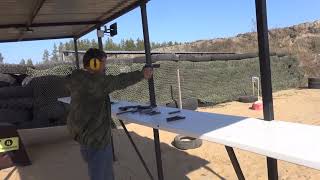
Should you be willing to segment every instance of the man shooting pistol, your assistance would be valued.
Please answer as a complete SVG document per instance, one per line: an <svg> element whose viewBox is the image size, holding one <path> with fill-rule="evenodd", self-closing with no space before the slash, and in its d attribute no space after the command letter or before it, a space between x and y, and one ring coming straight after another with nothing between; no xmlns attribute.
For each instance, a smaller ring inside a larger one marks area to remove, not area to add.
<svg viewBox="0 0 320 180"><path fill-rule="evenodd" d="M122 89L137 83L143 79L150 79L153 74L153 68L149 66L142 69L142 71L136 71L127 73L123 73L115 76L109 75L105 75L106 54L98 49L91 48L84 54L83 61L84 69L80 70L75 70L70 76L68 80L68 86L71 96L71 106L67 121L67 126L72 136L80 145L80 150L83 158L87 164L89 175L91 180L114 180L112 163L113 163L111 139L111 103L109 98L109 94L114 91Z"/></svg>

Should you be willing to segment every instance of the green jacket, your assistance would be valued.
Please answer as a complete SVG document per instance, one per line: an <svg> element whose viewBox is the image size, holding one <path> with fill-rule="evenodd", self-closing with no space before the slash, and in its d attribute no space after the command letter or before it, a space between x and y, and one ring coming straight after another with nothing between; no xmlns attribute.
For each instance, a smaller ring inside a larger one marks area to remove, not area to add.
<svg viewBox="0 0 320 180"><path fill-rule="evenodd" d="M111 104L109 95L112 91L123 89L140 81L143 79L143 73L140 71L120 74L116 76L109 75L105 76L100 74L95 74L82 70L75 70L70 76L67 85L70 91L71 97L71 106L67 121L67 126L73 138L81 144L89 146L97 149L105 147L106 145L110 143L111 133Z"/></svg>

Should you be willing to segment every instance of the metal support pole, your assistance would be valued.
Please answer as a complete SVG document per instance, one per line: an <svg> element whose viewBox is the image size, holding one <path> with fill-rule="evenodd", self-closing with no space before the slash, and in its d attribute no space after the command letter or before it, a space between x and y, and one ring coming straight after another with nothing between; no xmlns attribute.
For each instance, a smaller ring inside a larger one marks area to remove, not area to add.
<svg viewBox="0 0 320 180"><path fill-rule="evenodd" d="M269 45L268 34L267 15L266 0L255 0L256 9L256 13L257 31L258 35L259 57L260 66L261 80L262 96L263 102L263 106L264 120L269 121L274 120L273 101L272 92L271 71L270 62ZM277 160L272 158L267 157L268 177L269 180L277 180L278 178Z"/></svg>
<svg viewBox="0 0 320 180"><path fill-rule="evenodd" d="M234 152L233 148L229 147L230 146L225 146L226 150L231 161L234 169L239 180L245 180L245 178L241 169L240 165Z"/></svg>
<svg viewBox="0 0 320 180"><path fill-rule="evenodd" d="M100 25L98 28L97 26L97 31L98 45L99 50L104 51L103 48L102 37L100 37L98 31L102 30L101 29ZM106 73L106 69L104 66L104 70L103 71L105 75ZM113 145L112 146L113 148Z"/></svg>
<svg viewBox="0 0 320 180"><path fill-rule="evenodd" d="M63 54L62 52L62 62L65 62L64 52Z"/></svg>
<svg viewBox="0 0 320 180"><path fill-rule="evenodd" d="M113 156L113 160L114 162L118 160L117 159L115 155L114 146L114 144L112 132L111 133L111 143ZM100 51L101 49L103 52L103 48L102 37L99 37L97 32L98 43L98 47ZM99 27L97 27L97 31L101 30L101 28ZM110 109L110 113L111 111L111 107L109 106L106 108L110 108L109 111ZM108 94L107 100L108 98L109 100L110 102L110 98ZM104 75L105 73L105 67L104 69Z"/></svg>
<svg viewBox="0 0 320 180"><path fill-rule="evenodd" d="M76 67L78 70L80 68L79 59L78 52L77 39L76 38L72 39L74 40L74 47L75 53Z"/></svg>
<svg viewBox="0 0 320 180"><path fill-rule="evenodd" d="M152 65L151 54L151 50L149 36L148 28L147 15L146 4L144 3L140 5L141 10L142 24L143 29L144 41L145 52L146 60L146 64L148 65ZM158 177L159 180L163 180L164 179L163 172L161 154L160 144L159 131L158 129L153 129L154 137L155 148L156 158L157 165ZM155 93L154 82L153 77L148 81L149 89L150 105L154 107L156 107L156 102Z"/></svg>
<svg viewBox="0 0 320 180"><path fill-rule="evenodd" d="M153 180L154 179L151 173L144 160L142 156L134 142L125 125L122 120L119 120L121 124L121 125L125 131L126 134L135 150L139 158L143 165L151 180Z"/></svg>
<svg viewBox="0 0 320 180"><path fill-rule="evenodd" d="M143 28L144 42L145 52L146 60L146 64L148 65L152 65L151 54L151 48L150 44L148 26L147 17L146 4L142 4L141 7L142 24ZM149 81L149 93L151 106L156 106L156 102L154 85L154 81L153 76Z"/></svg>
<svg viewBox="0 0 320 180"><path fill-rule="evenodd" d="M98 38L98 44L99 50L102 50L103 52L103 48L102 37L97 36ZM99 27L98 26L97 31L101 30L101 27Z"/></svg>
<svg viewBox="0 0 320 180"><path fill-rule="evenodd" d="M177 77L178 87L178 91L179 105L179 109L182 109L183 108L182 104L182 100L181 87L180 75L180 71L178 67L177 72Z"/></svg>

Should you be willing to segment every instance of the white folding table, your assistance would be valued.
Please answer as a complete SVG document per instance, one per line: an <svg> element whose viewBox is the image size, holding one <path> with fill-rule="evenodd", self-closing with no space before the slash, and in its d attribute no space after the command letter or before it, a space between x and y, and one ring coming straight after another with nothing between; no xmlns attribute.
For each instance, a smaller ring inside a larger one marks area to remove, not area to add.
<svg viewBox="0 0 320 180"><path fill-rule="evenodd" d="M125 101L121 101L112 104L112 116L116 118L124 121L171 132L196 138L225 145L227 147L232 147L252 152L269 157L320 170L320 143L318 139L320 136L320 126L310 125L280 121L266 121L258 119L245 117L219 114L193 111L189 110L180 110L181 112L170 116L168 112L174 111L179 109L159 106L154 109L162 113L152 116L140 113L128 113L117 115L120 107L139 104ZM167 122L166 118L175 115L185 116L186 119L171 122ZM70 103L70 98L60 98L59 101L67 103Z"/></svg>

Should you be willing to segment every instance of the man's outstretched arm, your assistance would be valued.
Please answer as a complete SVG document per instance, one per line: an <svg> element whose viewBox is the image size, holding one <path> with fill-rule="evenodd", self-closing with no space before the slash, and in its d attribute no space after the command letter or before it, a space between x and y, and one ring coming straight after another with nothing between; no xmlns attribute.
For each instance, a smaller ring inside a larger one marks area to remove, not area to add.
<svg viewBox="0 0 320 180"><path fill-rule="evenodd" d="M143 73L142 71L133 71L135 72L123 73L122 73L118 75L108 75L105 80L106 86L108 92L112 92L117 90L124 89L127 87L135 84L142 80L144 78Z"/></svg>

